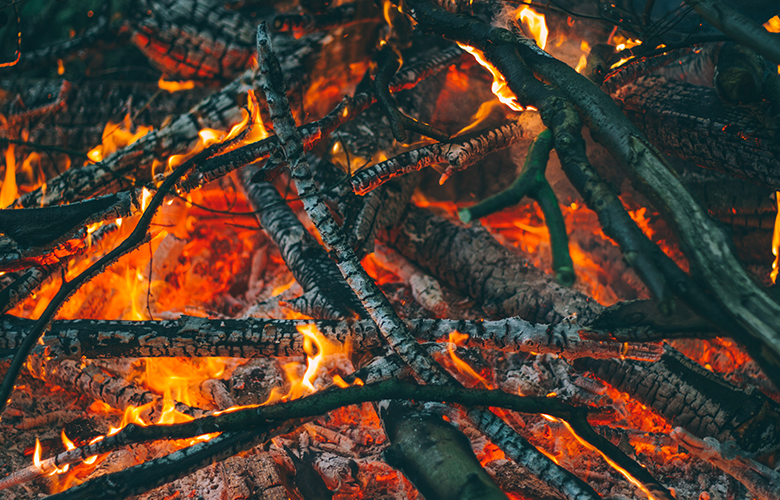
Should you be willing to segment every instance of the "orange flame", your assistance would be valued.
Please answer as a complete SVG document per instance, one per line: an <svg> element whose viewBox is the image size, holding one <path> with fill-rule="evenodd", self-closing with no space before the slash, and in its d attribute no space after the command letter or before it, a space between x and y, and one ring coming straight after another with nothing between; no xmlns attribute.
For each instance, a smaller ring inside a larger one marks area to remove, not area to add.
<svg viewBox="0 0 780 500"><path fill-rule="evenodd" d="M15 144L9 144L5 154L5 159L6 167L5 176L0 193L0 208L7 208L14 202L18 194L16 179Z"/></svg>
<svg viewBox="0 0 780 500"><path fill-rule="evenodd" d="M498 98L499 100L513 110L518 111L523 111L524 109L517 101L517 97L509 88L504 77L484 56L483 52L473 47L459 43L458 44L461 48L469 53L476 59L478 63L489 71L492 75L494 80L492 85L491 90Z"/></svg>
<svg viewBox="0 0 780 500"><path fill-rule="evenodd" d="M536 12L526 5L515 13L515 19L520 21L527 25L534 39L543 51L546 47L549 31L546 25L546 20L544 15Z"/></svg>
<svg viewBox="0 0 780 500"><path fill-rule="evenodd" d="M95 147L86 154L92 162L99 162L112 154L118 150L133 143L153 130L152 126L138 126L135 132L132 132L133 126L129 112L125 117L122 122L116 123L109 121L104 129L102 136L102 144Z"/></svg>
<svg viewBox="0 0 780 500"><path fill-rule="evenodd" d="M195 88L195 82L191 80L185 81L167 81L161 77L158 82L158 87L162 90L172 93L184 90L189 90Z"/></svg>
<svg viewBox="0 0 780 500"><path fill-rule="evenodd" d="M462 334L455 330L450 333L447 348L448 352L453 363L460 373L470 378L475 380L486 388L491 389L492 387L490 383L473 369L470 365L458 357L456 353L456 347L463 344L469 337L467 334Z"/></svg>

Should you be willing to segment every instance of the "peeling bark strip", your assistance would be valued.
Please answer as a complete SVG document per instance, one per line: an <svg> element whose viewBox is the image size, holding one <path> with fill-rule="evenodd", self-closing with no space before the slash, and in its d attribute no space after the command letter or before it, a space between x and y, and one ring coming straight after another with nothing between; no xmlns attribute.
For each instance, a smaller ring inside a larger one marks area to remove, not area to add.
<svg viewBox="0 0 780 500"><path fill-rule="evenodd" d="M44 339L44 345L33 352L57 358L168 357L233 357L246 358L304 356L303 339L298 330L299 326L314 324L320 333L333 342L350 343L355 351L368 351L381 346L380 334L373 321L283 320L254 319L238 320L213 320L183 316L177 320L147 321L61 320L53 322ZM430 342L446 341L453 330L469 336L461 346L516 352L550 353L573 359L582 357L597 358L627 358L648 361L657 360L664 351L658 345L645 343L627 344L620 342L582 340L578 333L581 326L564 321L556 325L532 324L515 317L496 321L420 319L404 321L411 335L421 341ZM0 320L0 355L10 354L16 349L34 321L5 315Z"/></svg>
<svg viewBox="0 0 780 500"><path fill-rule="evenodd" d="M382 237L402 254L427 270L436 278L479 301L485 311L495 316L518 316L532 323L555 323L574 313L581 325L587 324L601 312L603 307L585 295L559 285L552 278L530 265L519 255L504 247L479 224L463 227L421 208L410 206L405 217L393 231Z"/></svg>
<svg viewBox="0 0 780 500"><path fill-rule="evenodd" d="M361 266L354 252L319 195L303 151L303 142L291 114L284 90L283 79L278 62L270 47L270 40L262 23L258 28L258 57L260 69L264 76L263 87L280 144L290 165L291 175L304 202L304 206L325 244L331 251L346 281L353 289L376 324L383 337L390 345L424 382L434 384L458 384L455 380L429 355L409 333L383 293ZM491 411L480 409L471 409L468 415L475 425L509 456L573 500L599 498L598 494L588 485L571 473L560 467L525 440Z"/></svg>
<svg viewBox="0 0 780 500"><path fill-rule="evenodd" d="M722 444L709 436L702 440L681 428L677 427L672 431L671 435L676 441L698 457L711 463L739 481L759 500L773 500L777 499L778 487L780 483L780 473L744 455L743 451L735 448L732 443Z"/></svg>
<svg viewBox="0 0 780 500"><path fill-rule="evenodd" d="M295 309L309 316L326 319L336 319L354 315L367 316L362 306L342 277L336 265L316 239L309 233L273 185L268 182L251 183L251 179L258 169L247 166L241 171L240 176L247 199L261 225L278 247L287 266L304 291L304 295L287 302Z"/></svg>
<svg viewBox="0 0 780 500"><path fill-rule="evenodd" d="M663 151L699 165L740 177L776 189L780 189L780 143L773 138L769 130L753 115L741 107L725 105L714 89L695 85L655 75L648 75L612 94L617 103L631 120L654 145Z"/></svg>
<svg viewBox="0 0 780 500"><path fill-rule="evenodd" d="M213 180L238 168L265 158L279 147L278 136L272 136L266 139L238 148L221 156L220 161L207 162L192 175L181 183L182 187L187 190L202 186ZM352 119L376 102L372 93L360 93L351 98L345 98L336 108L323 118L317 121L300 127L298 131L302 137L305 150L309 150L341 125ZM446 68L462 57L464 53L456 45L435 53L431 56L411 64L403 69L391 80L390 92L396 92L414 87L418 83Z"/></svg>
<svg viewBox="0 0 780 500"><path fill-rule="evenodd" d="M758 455L780 450L780 406L757 390L750 393L739 390L715 374L703 368L667 345L666 352L657 363L623 360L595 360L583 358L574 362L575 368L592 371L595 375L660 413L673 425L682 427L700 438L710 436L722 441L734 440L744 450Z"/></svg>
<svg viewBox="0 0 780 500"><path fill-rule="evenodd" d="M356 194L363 195L395 177L421 170L428 166L444 162L448 164L443 178L451 176L454 172L466 169L488 154L508 147L527 136L527 130L522 121L510 119L495 127L446 142L434 144L406 152L388 160L378 163L356 173L350 180L353 190Z"/></svg>

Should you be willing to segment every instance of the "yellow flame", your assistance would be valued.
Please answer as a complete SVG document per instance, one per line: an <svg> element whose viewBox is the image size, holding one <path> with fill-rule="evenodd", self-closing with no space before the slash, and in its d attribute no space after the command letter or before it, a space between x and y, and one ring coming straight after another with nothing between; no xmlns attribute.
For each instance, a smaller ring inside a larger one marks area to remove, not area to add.
<svg viewBox="0 0 780 500"><path fill-rule="evenodd" d="M547 42L549 31L546 25L546 20L544 15L536 12L526 5L515 14L515 18L527 25L533 37L541 49L545 49Z"/></svg>
<svg viewBox="0 0 780 500"><path fill-rule="evenodd" d="M15 144L9 144L5 154L6 169L4 181L0 190L0 208L7 208L16 200L18 193L16 181Z"/></svg>
<svg viewBox="0 0 780 500"><path fill-rule="evenodd" d="M471 123L455 134L457 136L474 129L487 119L496 106L502 105L499 101L491 100L481 104L479 109L470 119Z"/></svg>
<svg viewBox="0 0 780 500"><path fill-rule="evenodd" d="M36 438L36 442L34 451L33 456L33 462L34 466L43 472L41 468L42 467L41 454L41 446L40 442L38 438Z"/></svg>
<svg viewBox="0 0 780 500"><path fill-rule="evenodd" d="M524 108L517 102L517 98L514 93L510 90L504 77L492 64L488 62L481 51L473 47L459 43L458 44L461 48L471 54L476 59L478 63L489 71L493 77L492 92L497 96L500 101L515 111L523 111Z"/></svg>
<svg viewBox="0 0 780 500"><path fill-rule="evenodd" d="M158 82L158 87L162 90L172 93L179 91L193 89L195 86L195 82L191 80L185 81L166 81L162 76Z"/></svg>
<svg viewBox="0 0 780 500"><path fill-rule="evenodd" d="M69 439L65 433L65 432L64 428L61 433L61 439L67 451L69 451L75 449L76 447L75 443L74 443Z"/></svg>
<svg viewBox="0 0 780 500"><path fill-rule="evenodd" d="M57 71L58 75L63 75L65 71L64 65L62 59L58 59L57 62L58 67Z"/></svg>

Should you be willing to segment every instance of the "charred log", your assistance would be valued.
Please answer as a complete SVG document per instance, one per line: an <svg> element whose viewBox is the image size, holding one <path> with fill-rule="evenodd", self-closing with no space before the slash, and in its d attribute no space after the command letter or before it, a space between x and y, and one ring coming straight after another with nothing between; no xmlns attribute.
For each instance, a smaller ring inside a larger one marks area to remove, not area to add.
<svg viewBox="0 0 780 500"><path fill-rule="evenodd" d="M583 358L573 362L576 368L590 371L619 390L627 393L665 417L672 425L680 426L700 438L711 436L720 441L736 441L740 448L758 455L773 452L780 448L780 406L773 401L757 391L747 392L737 389L717 375L703 368L668 346L666 352L658 362L651 363L623 360L595 360Z"/></svg>
<svg viewBox="0 0 780 500"><path fill-rule="evenodd" d="M311 324L311 320L278 320L258 319L236 320L213 320L191 317L183 317L173 321L141 321L59 320L53 322L38 352L55 357L87 358L209 356L251 358L304 355L303 338L297 327ZM595 342L580 339L579 332L583 329L578 325L564 322L557 325L531 324L517 317L494 321L482 321L419 319L405 321L411 335L424 342L442 342L454 331L468 336L462 346L495 349L510 352L529 352L558 354L570 359L585 357L597 358L624 357L649 361L657 359L663 351L655 344L627 344L600 340ZM350 343L356 351L370 351L381 346L380 337L376 324L368 320L350 321L319 320L314 323L322 335L335 343ZM5 315L0 322L0 355L8 355L15 351L34 321Z"/></svg>
<svg viewBox="0 0 780 500"><path fill-rule="evenodd" d="M462 227L421 208L409 207L406 216L397 227L382 237L402 254L428 271L439 280L479 301L485 311L495 316L519 316L531 322L552 323L575 313L582 324L586 324L602 310L600 305L581 294L556 284L551 278L531 266L519 256L501 245L481 226Z"/></svg>
<svg viewBox="0 0 780 500"><path fill-rule="evenodd" d="M780 170L780 146L766 127L744 108L725 105L717 95L714 89L689 84L681 81L669 80L661 76L650 75L640 79L634 84L626 86L615 94L616 101L631 120L648 138L651 142L662 150L688 161L774 188L780 187L780 178L774 173Z"/></svg>

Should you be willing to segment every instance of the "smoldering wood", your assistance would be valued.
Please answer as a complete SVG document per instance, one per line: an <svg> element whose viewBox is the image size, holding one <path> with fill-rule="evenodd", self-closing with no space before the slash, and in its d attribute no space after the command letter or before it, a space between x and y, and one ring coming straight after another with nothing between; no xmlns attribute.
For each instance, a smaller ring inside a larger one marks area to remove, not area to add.
<svg viewBox="0 0 780 500"><path fill-rule="evenodd" d="M390 445L384 452L385 460L392 466L401 470L427 499L487 499L496 500L508 498L498 487L480 464L472 450L470 441L451 424L448 423L438 416L416 410L400 402L392 401L383 401L377 404Z"/></svg>
<svg viewBox="0 0 780 500"><path fill-rule="evenodd" d="M428 271L432 276L478 301L485 311L494 316L519 316L531 322L554 323L575 313L580 324L586 324L601 312L602 306L584 295L555 283L554 279L532 266L518 254L502 245L479 224L463 227L421 208L410 206L400 224L390 232L380 236L393 248Z"/></svg>
<svg viewBox="0 0 780 500"><path fill-rule="evenodd" d="M772 188L780 188L780 178L776 174L780 169L780 144L774 140L770 130L756 118L756 114L742 107L724 105L714 89L695 85L657 75L648 75L612 94L616 101L627 116L655 146L662 150L692 163L704 166Z"/></svg>
<svg viewBox="0 0 780 500"><path fill-rule="evenodd" d="M350 343L355 351L369 351L381 347L380 334L375 324L369 320L347 321L323 320L213 319L183 316L177 320L153 321L77 320L55 320L43 339L44 345L34 351L39 354L58 358L171 357L208 357L212 356L248 358L299 356L305 355L302 336L298 330L300 326L314 324L325 338L341 344ZM416 339L427 342L442 342L454 331L468 335L462 346L502 350L509 352L528 352L557 354L573 360L584 356L598 358L624 357L650 361L657 359L663 351L655 344L596 341L582 340L578 332L583 328L575 323L564 322L554 325L528 323L517 316L497 321L421 319L406 320L405 324ZM0 354L8 355L14 352L34 321L6 315L0 319Z"/></svg>
<svg viewBox="0 0 780 500"><path fill-rule="evenodd" d="M67 261L58 259L53 263L30 268L15 280L0 291L0 314L4 314L29 297L49 278L62 270ZM105 223L92 233L85 236L90 240L72 250L71 256L79 256L84 254L91 245L96 245L103 241L105 237L117 231L120 227L113 221L112 223Z"/></svg>
<svg viewBox="0 0 780 500"><path fill-rule="evenodd" d="M247 67L254 48L254 27L249 20L238 12L227 10L222 3L211 0L143 0L135 8L128 22L133 30L132 41L163 72L177 79L233 79Z"/></svg>
<svg viewBox="0 0 780 500"><path fill-rule="evenodd" d="M222 156L219 161L215 160L205 164L193 175L183 181L181 186L187 190L202 186L209 182L238 168L265 158L278 148L278 136L272 136L261 141L241 147ZM305 149L309 150L344 123L353 119L374 104L375 99L371 93L361 92L350 98L346 98L327 115L318 121L299 127ZM441 71L461 58L465 53L456 46L452 46L445 49L429 51L397 73L391 82L391 92L412 88L421 81ZM254 178L255 181L272 179L275 173L261 170L264 176ZM274 165L274 169L284 165ZM287 70L283 68L286 75Z"/></svg>
<svg viewBox="0 0 780 500"><path fill-rule="evenodd" d="M39 359L40 367L35 367L52 383L104 402L114 408L124 410L129 407L137 407L153 403L143 415L148 421L154 421L158 419L162 410L162 398L153 392L142 388L118 375L109 375L97 365L91 364L83 365L80 361L66 360L51 362L44 361ZM174 406L177 411L193 417L198 417L205 414L204 410L184 404L180 402L175 402Z"/></svg>
<svg viewBox="0 0 780 500"><path fill-rule="evenodd" d="M582 358L574 362L575 368L590 371L598 377L658 412L673 425L682 427L698 437L712 436L721 441L735 440L739 447L751 453L760 454L770 453L780 448L780 405L757 391L743 391L733 386L714 373L707 370L667 345L666 351L659 361L651 363L626 360L597 360Z"/></svg>
<svg viewBox="0 0 780 500"><path fill-rule="evenodd" d="M736 479L741 483L759 500L770 500L777 497L777 488L780 483L780 473L753 459L730 443L722 443L711 437L700 439L682 428L678 427L671 431L671 437L693 454L717 467Z"/></svg>
<svg viewBox="0 0 780 500"><path fill-rule="evenodd" d="M45 145L54 145L73 150L84 152L101 143L103 133L109 120L116 124L128 113L136 125L147 125L159 130L167 117L185 114L215 90L206 86L198 86L192 89L174 92L160 91L158 83L126 82L86 80L78 82L68 82L72 87L64 101L64 107L51 114L46 121L32 125L27 141ZM56 79L25 79L3 80L0 85L8 93L0 102L0 109L5 114L11 114L18 106L19 101L23 102L26 108L35 108L50 104L56 100L64 80ZM41 160L46 168L47 155L42 155ZM57 172L47 168L44 172Z"/></svg>
<svg viewBox="0 0 780 500"><path fill-rule="evenodd" d="M13 207L36 207L77 201L91 196L118 191L132 185L136 182L143 183L151 181L151 169L149 165L156 159L164 163L170 155L186 153L199 139L198 132L205 127L225 131L241 119L241 109L238 103L245 97L246 91L257 86L257 76L255 70L247 70L234 80L209 96L185 114L177 116L166 127L152 131L132 144L121 149L101 162L90 164L80 168L69 169L56 177L48 180L46 190L39 188L19 197ZM297 40L280 42L280 51L287 78L291 88L297 88L306 78L307 60L319 52L323 35L316 33Z"/></svg>
<svg viewBox="0 0 780 500"><path fill-rule="evenodd" d="M475 163L488 154L510 146L529 135L528 126L523 120L510 119L496 126L445 142L440 142L402 153L395 157L375 164L358 172L349 179L355 193L363 195L395 177L411 173L432 165L443 163L447 163L446 177L457 171L462 170Z"/></svg>
<svg viewBox="0 0 780 500"><path fill-rule="evenodd" d="M260 224L279 249L287 267L304 290L304 295L287 302L295 309L309 316L325 319L334 319L346 317L356 314L363 317L367 316L362 306L341 275L335 263L315 238L308 232L273 184L266 182L252 183L251 178L257 173L257 168L247 167L239 173L248 203L253 210Z"/></svg>
<svg viewBox="0 0 780 500"><path fill-rule="evenodd" d="M273 31L282 32L291 32L298 36L316 31L324 31L339 27L349 26L356 23L378 19L380 13L371 3L352 2L330 8L320 13L313 13L305 12L290 14L279 14L273 18L272 27Z"/></svg>

